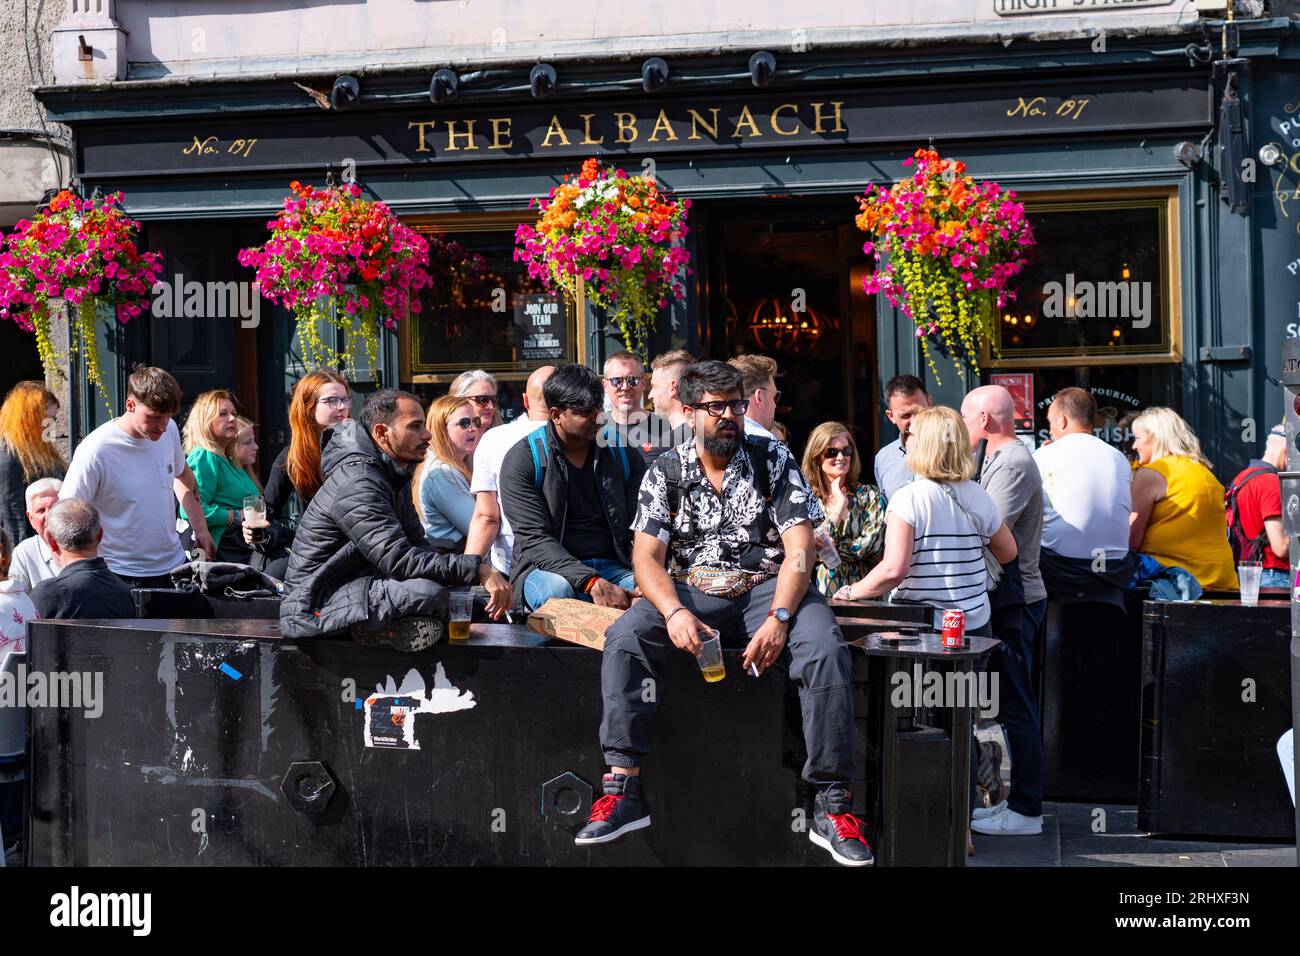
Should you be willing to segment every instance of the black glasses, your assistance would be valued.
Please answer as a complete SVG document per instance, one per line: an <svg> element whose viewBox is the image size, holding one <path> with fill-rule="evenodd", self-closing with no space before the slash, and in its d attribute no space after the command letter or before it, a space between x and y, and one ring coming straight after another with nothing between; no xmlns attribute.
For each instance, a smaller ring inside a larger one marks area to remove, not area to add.
<svg viewBox="0 0 1300 956"><path fill-rule="evenodd" d="M476 428L482 427L482 421L480 417L470 418L466 417L449 423L463 429L467 429L471 427Z"/></svg>
<svg viewBox="0 0 1300 956"><path fill-rule="evenodd" d="M316 400L316 404L321 404L331 409L336 409L345 405L349 404L349 399L345 397L332 396L330 397L320 398Z"/></svg>
<svg viewBox="0 0 1300 956"><path fill-rule="evenodd" d="M828 447L823 454L826 459L834 459L842 456L846 459L853 457L853 450L849 445L842 448Z"/></svg>
<svg viewBox="0 0 1300 956"><path fill-rule="evenodd" d="M483 408L497 403L497 397L493 395L485 395L483 396L466 396L467 400L475 403L478 407Z"/></svg>
<svg viewBox="0 0 1300 956"><path fill-rule="evenodd" d="M607 381L616 389L623 388L625 383L627 387L634 388L640 385L645 376L630 375L632 376L618 376L607 378Z"/></svg>
<svg viewBox="0 0 1300 956"><path fill-rule="evenodd" d="M772 388L770 389L773 393L772 401L774 405L779 404L782 393L779 389Z"/></svg>
<svg viewBox="0 0 1300 956"><path fill-rule="evenodd" d="M711 417L720 418L729 407L735 417L741 417L746 413L750 403L746 398L741 400L704 402L686 407L706 411Z"/></svg>

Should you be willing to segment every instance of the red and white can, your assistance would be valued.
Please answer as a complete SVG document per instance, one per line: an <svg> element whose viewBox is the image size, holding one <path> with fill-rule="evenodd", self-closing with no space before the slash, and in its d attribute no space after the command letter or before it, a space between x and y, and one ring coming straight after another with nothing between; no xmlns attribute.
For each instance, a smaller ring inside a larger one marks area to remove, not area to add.
<svg viewBox="0 0 1300 956"><path fill-rule="evenodd" d="M959 609L952 609L943 611L941 620L942 630L942 648L947 649L961 649L965 647L965 616L963 611Z"/></svg>

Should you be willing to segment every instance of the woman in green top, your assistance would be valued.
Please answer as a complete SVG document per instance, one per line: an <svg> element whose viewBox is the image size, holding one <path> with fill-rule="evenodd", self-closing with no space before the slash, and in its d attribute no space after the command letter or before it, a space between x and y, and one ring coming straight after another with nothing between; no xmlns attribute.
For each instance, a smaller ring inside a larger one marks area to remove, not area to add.
<svg viewBox="0 0 1300 956"><path fill-rule="evenodd" d="M814 569L813 581L818 590L827 597L833 596L840 586L861 580L882 558L884 546L885 524L885 500L879 489L859 481L861 466L855 443L847 427L839 422L827 422L818 426L809 437L802 463L804 474L827 516L826 522L816 530L819 545L832 544L839 558L839 566L831 568L820 561Z"/></svg>
<svg viewBox="0 0 1300 956"><path fill-rule="evenodd" d="M187 462L195 476L209 529L218 549L218 558L223 560L238 559L221 553L237 543L244 551L242 537L242 510L244 497L259 495L261 491L250 476L227 459L225 449L238 435L238 421L234 395L228 390L207 391L199 396L189 414L183 430L184 447Z"/></svg>

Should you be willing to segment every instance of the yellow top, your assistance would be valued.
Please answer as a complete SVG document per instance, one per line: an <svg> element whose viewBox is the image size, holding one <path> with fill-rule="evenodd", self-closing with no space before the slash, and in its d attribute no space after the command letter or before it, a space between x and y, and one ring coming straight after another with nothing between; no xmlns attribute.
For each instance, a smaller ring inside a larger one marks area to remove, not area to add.
<svg viewBox="0 0 1300 956"><path fill-rule="evenodd" d="M1227 539L1224 499L1225 489L1208 468L1198 462L1183 456L1166 456L1142 467L1152 469L1166 480L1166 494L1154 506L1139 550L1165 565L1182 567L1193 575L1204 588L1230 590L1238 588L1234 558Z"/></svg>

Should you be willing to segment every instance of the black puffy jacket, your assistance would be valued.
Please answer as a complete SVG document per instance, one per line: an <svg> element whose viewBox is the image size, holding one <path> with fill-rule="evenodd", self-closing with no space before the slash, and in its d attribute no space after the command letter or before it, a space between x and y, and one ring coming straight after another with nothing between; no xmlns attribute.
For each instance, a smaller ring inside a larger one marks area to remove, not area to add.
<svg viewBox="0 0 1300 956"><path fill-rule="evenodd" d="M401 580L424 578L451 586L476 584L480 558L473 555L446 555L430 549L410 495L410 473L380 451L360 424L350 419L325 430L322 435L322 470L326 479L302 515L294 540L286 578L286 594L281 606L281 628L286 637L300 637L335 632L347 626L356 616L345 619L343 608L366 605L370 580L383 577Z"/></svg>

